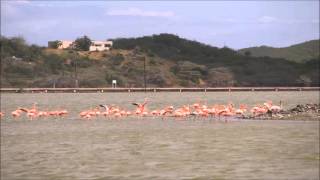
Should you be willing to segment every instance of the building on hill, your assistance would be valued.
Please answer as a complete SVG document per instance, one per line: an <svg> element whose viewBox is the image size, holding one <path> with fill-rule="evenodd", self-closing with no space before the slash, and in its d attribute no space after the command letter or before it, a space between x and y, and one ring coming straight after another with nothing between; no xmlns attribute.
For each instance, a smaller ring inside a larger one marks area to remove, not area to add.
<svg viewBox="0 0 320 180"><path fill-rule="evenodd" d="M71 48L73 43L73 41L65 40L59 40L55 41L50 41L48 42L48 46L49 48L64 49Z"/></svg>
<svg viewBox="0 0 320 180"><path fill-rule="evenodd" d="M111 41L92 41L92 43L90 47L89 46L89 51L99 51L110 50L111 46L112 48L113 42Z"/></svg>
<svg viewBox="0 0 320 180"><path fill-rule="evenodd" d="M65 49L71 47L73 43L73 41L69 41L64 40L60 41L61 43L58 47L58 49Z"/></svg>
<svg viewBox="0 0 320 180"><path fill-rule="evenodd" d="M113 42L111 41L92 41L92 43L90 47L89 46L89 51L101 51L110 50L113 44ZM75 48L74 43L74 41L62 40L58 40L60 41L49 41L48 43L48 47L52 48L63 49L69 49L67 48L73 49ZM58 42L56 45L55 42Z"/></svg>

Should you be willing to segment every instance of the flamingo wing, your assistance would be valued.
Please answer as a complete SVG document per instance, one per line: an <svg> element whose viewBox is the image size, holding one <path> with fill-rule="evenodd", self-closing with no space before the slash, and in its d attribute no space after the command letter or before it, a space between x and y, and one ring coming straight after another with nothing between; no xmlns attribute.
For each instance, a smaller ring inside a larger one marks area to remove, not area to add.
<svg viewBox="0 0 320 180"><path fill-rule="evenodd" d="M98 106L105 108L105 110L108 110L110 108L106 105L101 105L101 104Z"/></svg>
<svg viewBox="0 0 320 180"><path fill-rule="evenodd" d="M25 108L20 108L19 110L23 111L24 112L29 112L29 110Z"/></svg>
<svg viewBox="0 0 320 180"><path fill-rule="evenodd" d="M132 103L132 105L139 106L139 104L137 103Z"/></svg>

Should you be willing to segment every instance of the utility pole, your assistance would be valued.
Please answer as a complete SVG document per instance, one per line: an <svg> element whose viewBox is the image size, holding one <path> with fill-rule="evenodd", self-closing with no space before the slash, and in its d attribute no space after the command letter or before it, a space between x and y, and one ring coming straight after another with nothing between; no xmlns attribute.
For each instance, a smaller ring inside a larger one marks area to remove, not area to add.
<svg viewBox="0 0 320 180"><path fill-rule="evenodd" d="M146 93L146 57L144 57L144 90Z"/></svg>
<svg viewBox="0 0 320 180"><path fill-rule="evenodd" d="M53 88L55 88L56 84L56 79L54 77L53 82Z"/></svg>
<svg viewBox="0 0 320 180"><path fill-rule="evenodd" d="M74 60L74 66L75 80L75 88L78 88L78 83L77 70L77 60Z"/></svg>

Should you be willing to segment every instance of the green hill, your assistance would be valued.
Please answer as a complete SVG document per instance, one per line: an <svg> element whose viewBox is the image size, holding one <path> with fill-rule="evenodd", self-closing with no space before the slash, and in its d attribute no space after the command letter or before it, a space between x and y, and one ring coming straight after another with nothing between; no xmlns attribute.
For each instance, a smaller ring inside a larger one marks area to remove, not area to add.
<svg viewBox="0 0 320 180"><path fill-rule="evenodd" d="M120 87L143 87L143 62L146 61L146 67L147 83L148 87L202 87L237 86L319 86L319 59L312 59L304 63L298 63L279 58L245 56L229 48L217 48L194 41L187 40L171 34L161 34L159 35L147 36L139 38L114 39L114 47L111 51L99 52L89 52L83 51L50 49L26 44L22 38L11 38L1 37L1 87L74 87L75 83L75 79L79 79L79 87L110 87L113 79L117 80Z"/></svg>
<svg viewBox="0 0 320 180"><path fill-rule="evenodd" d="M319 58L319 40L313 40L283 48L277 48L265 46L255 47L245 48L238 51L242 54L248 53L248 52L253 56L257 57L261 57L265 56L277 58L282 58L297 62L303 62L307 60L312 59Z"/></svg>

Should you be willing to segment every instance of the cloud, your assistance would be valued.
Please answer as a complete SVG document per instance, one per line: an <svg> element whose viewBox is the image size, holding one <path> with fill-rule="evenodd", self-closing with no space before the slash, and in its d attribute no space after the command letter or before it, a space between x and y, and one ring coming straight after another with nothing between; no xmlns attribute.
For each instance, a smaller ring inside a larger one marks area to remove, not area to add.
<svg viewBox="0 0 320 180"><path fill-rule="evenodd" d="M301 20L303 19L290 19L286 20L283 20L278 22L285 24L308 24L312 23L310 24L315 24L319 23L319 20L315 19L311 20L307 19Z"/></svg>
<svg viewBox="0 0 320 180"><path fill-rule="evenodd" d="M125 10L111 10L107 12L107 15L112 16L133 16L150 17L173 17L176 15L171 11L147 11L136 8L129 8Z"/></svg>
<svg viewBox="0 0 320 180"><path fill-rule="evenodd" d="M21 12L19 6L22 5L26 4L29 2L27 1L3 1L5 2L1 2L1 19L5 19L4 20L8 18L15 17L19 16Z"/></svg>
<svg viewBox="0 0 320 180"><path fill-rule="evenodd" d="M28 0L18 0L16 1L12 1L16 4L28 4L31 2Z"/></svg>
<svg viewBox="0 0 320 180"><path fill-rule="evenodd" d="M310 19L312 20L308 19L285 19L277 18L270 16L263 16L257 19L258 24L259 23L265 24L270 23L287 24L291 25L296 24L315 24L319 23L319 19Z"/></svg>
<svg viewBox="0 0 320 180"><path fill-rule="evenodd" d="M277 18L269 16L263 16L259 18L258 17L258 22L261 23L272 23L277 21Z"/></svg>
<svg viewBox="0 0 320 180"><path fill-rule="evenodd" d="M31 1L27 0L14 0L10 1L4 1L4 4L7 4L15 6L23 5L27 5L31 3Z"/></svg>

